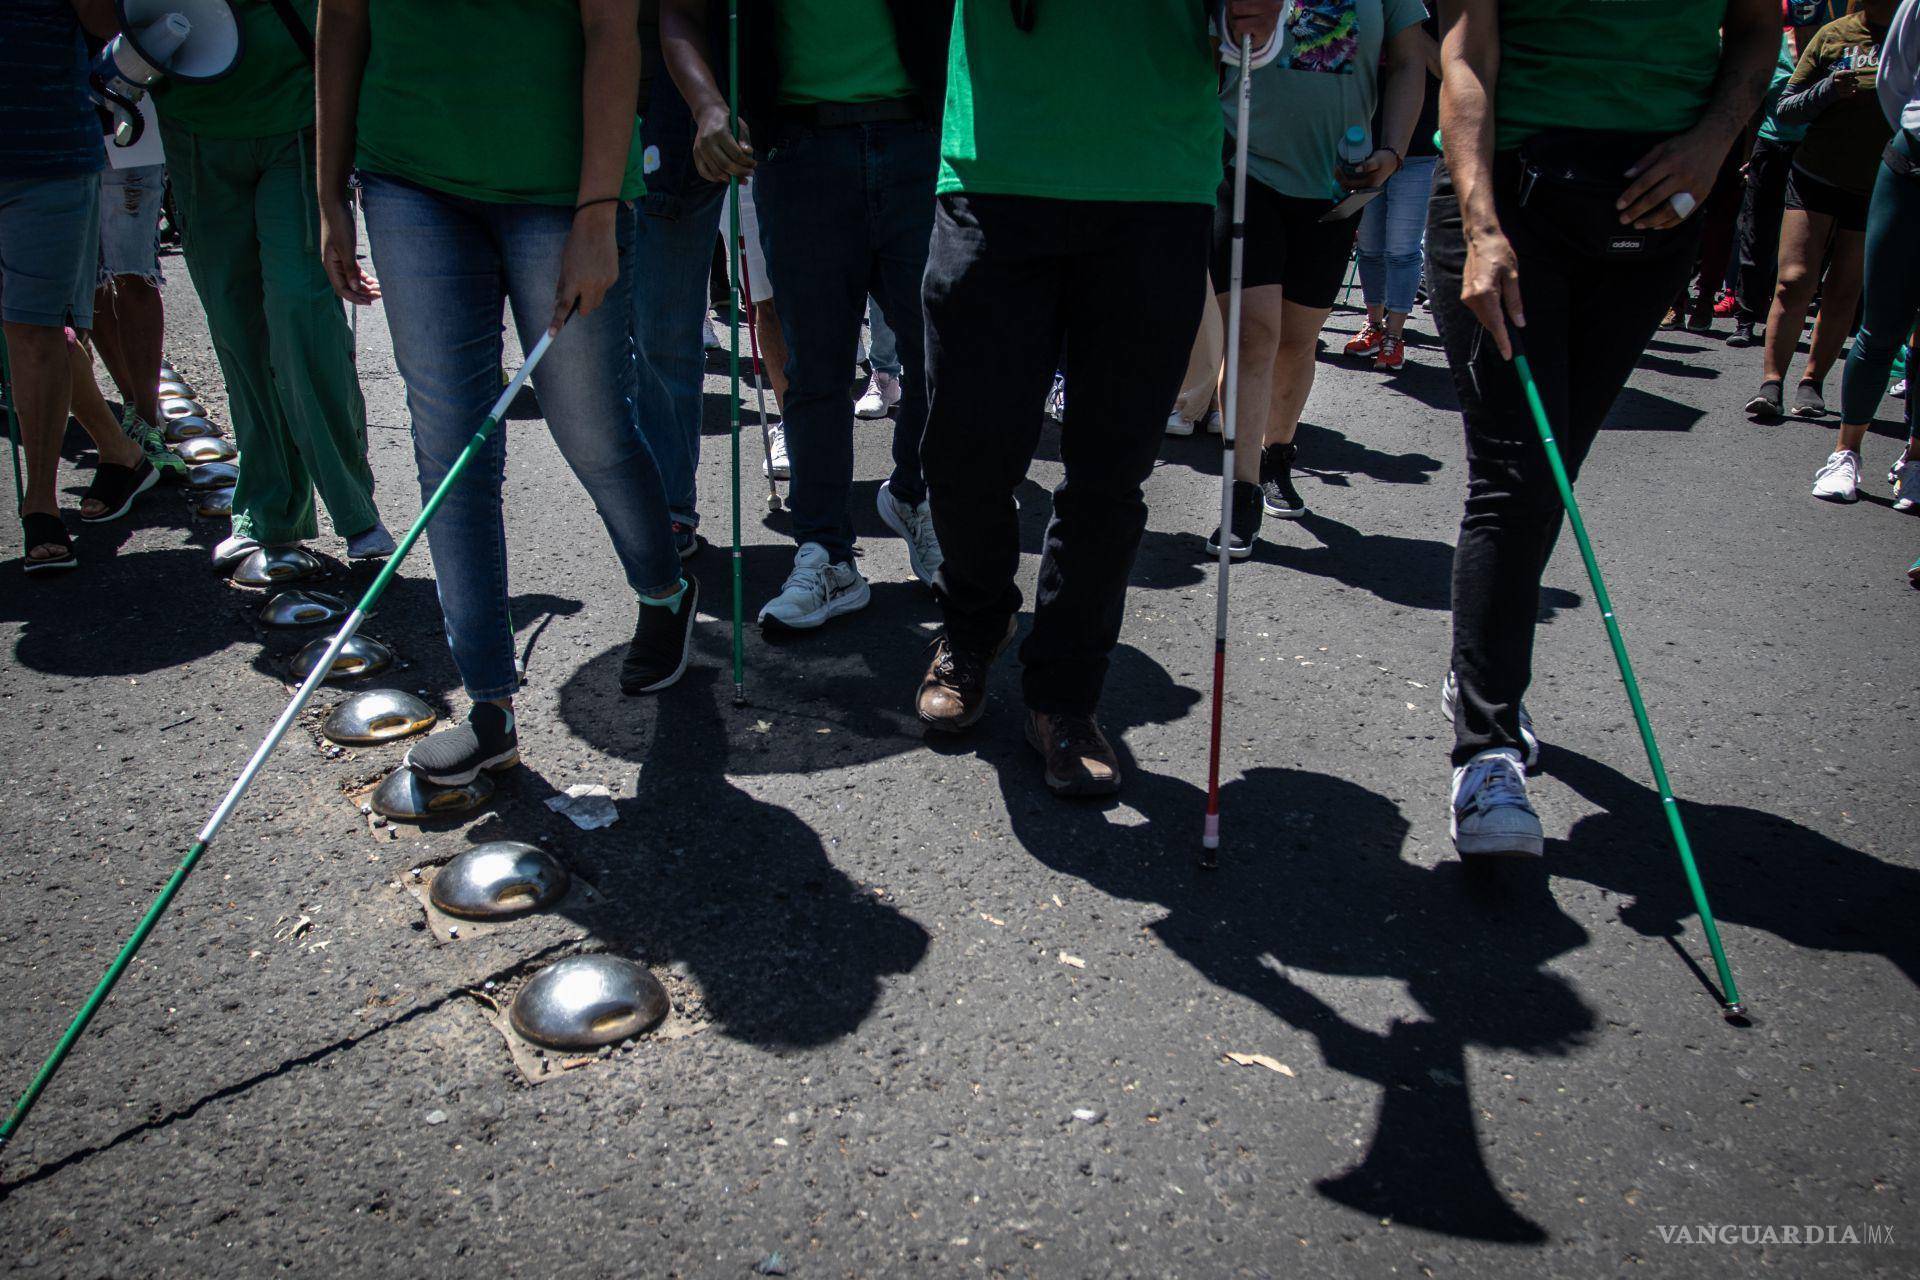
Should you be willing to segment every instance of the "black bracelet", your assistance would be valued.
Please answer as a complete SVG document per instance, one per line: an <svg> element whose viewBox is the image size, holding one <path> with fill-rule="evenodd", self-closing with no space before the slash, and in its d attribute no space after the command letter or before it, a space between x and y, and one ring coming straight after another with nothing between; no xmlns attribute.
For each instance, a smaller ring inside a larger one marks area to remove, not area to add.
<svg viewBox="0 0 1920 1280"><path fill-rule="evenodd" d="M616 203L621 201L622 197L618 195L610 195L580 202L576 205L574 210L576 214L584 210L597 205L607 203Z"/></svg>

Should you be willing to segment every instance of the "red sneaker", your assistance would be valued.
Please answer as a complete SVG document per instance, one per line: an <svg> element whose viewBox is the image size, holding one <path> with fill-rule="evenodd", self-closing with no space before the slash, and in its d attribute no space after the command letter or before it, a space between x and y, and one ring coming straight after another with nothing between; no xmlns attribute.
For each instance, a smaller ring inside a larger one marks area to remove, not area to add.
<svg viewBox="0 0 1920 1280"><path fill-rule="evenodd" d="M1396 338L1383 334L1372 366L1375 371L1395 371L1403 366L1405 358L1405 342L1403 338Z"/></svg>
<svg viewBox="0 0 1920 1280"><path fill-rule="evenodd" d="M1344 354L1351 357L1370 357L1379 355L1386 331L1369 321L1363 323L1363 328L1344 345Z"/></svg>
<svg viewBox="0 0 1920 1280"><path fill-rule="evenodd" d="M1731 294L1723 293L1713 306L1713 314L1718 317L1726 317L1734 315L1739 309L1738 299Z"/></svg>

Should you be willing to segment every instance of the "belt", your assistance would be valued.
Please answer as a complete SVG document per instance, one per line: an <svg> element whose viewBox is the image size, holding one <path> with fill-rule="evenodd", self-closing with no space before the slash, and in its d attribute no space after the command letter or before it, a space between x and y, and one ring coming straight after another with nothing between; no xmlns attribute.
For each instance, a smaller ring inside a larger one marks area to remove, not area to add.
<svg viewBox="0 0 1920 1280"><path fill-rule="evenodd" d="M791 127L837 127L866 124L915 121L924 117L918 101L912 97L856 103L832 103L784 104L777 109L780 125Z"/></svg>

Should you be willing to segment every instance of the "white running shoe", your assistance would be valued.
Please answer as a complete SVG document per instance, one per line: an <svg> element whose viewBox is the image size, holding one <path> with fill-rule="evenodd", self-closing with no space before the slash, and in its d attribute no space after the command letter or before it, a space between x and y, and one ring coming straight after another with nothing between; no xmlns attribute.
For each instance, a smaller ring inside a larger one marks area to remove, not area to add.
<svg viewBox="0 0 1920 1280"><path fill-rule="evenodd" d="M1892 386L1889 392L1889 397L1897 399L1906 399L1908 392L1908 379L1902 378Z"/></svg>
<svg viewBox="0 0 1920 1280"><path fill-rule="evenodd" d="M1896 494L1893 506L1896 511L1908 511L1920 509L1920 460L1907 461L1903 460L1895 464L1889 475L1889 482L1894 485Z"/></svg>
<svg viewBox="0 0 1920 1280"><path fill-rule="evenodd" d="M1451 833L1457 851L1461 856L1541 857L1544 843L1542 825L1530 802L1519 752L1503 748L1483 752L1453 771Z"/></svg>
<svg viewBox="0 0 1920 1280"><path fill-rule="evenodd" d="M1222 415L1219 409L1210 408L1202 421L1203 427L1208 434L1219 436L1223 434Z"/></svg>
<svg viewBox="0 0 1920 1280"><path fill-rule="evenodd" d="M1168 436L1179 437L1190 437L1195 433L1196 423L1187 419L1176 409L1169 414L1166 423L1165 432Z"/></svg>
<svg viewBox="0 0 1920 1280"><path fill-rule="evenodd" d="M906 542L913 572L925 584L931 586L944 558L932 523L929 502L923 499L918 505L908 504L893 494L885 482L877 490L876 505L883 523Z"/></svg>
<svg viewBox="0 0 1920 1280"><path fill-rule="evenodd" d="M1523 701L1518 712L1518 728L1523 748L1523 764L1528 771L1538 770L1541 746L1529 714ZM1455 711L1459 694L1457 678L1455 672L1449 671L1443 684L1440 700L1442 715L1452 724L1455 719Z"/></svg>
<svg viewBox="0 0 1920 1280"><path fill-rule="evenodd" d="M1063 375L1056 372L1053 383L1045 404L1045 413L1048 418L1058 424L1063 424L1066 410L1066 388Z"/></svg>
<svg viewBox="0 0 1920 1280"><path fill-rule="evenodd" d="M826 549L816 542L802 544L780 594L763 606L757 619L761 627L778 630L804 630L817 628L832 617L862 609L870 600L870 587L851 561L837 565L830 563Z"/></svg>
<svg viewBox="0 0 1920 1280"><path fill-rule="evenodd" d="M1860 454L1851 450L1834 451L1817 473L1811 492L1817 498L1829 501L1848 503L1857 501L1861 461Z"/></svg>
<svg viewBox="0 0 1920 1280"><path fill-rule="evenodd" d="M874 420L887 417L892 409L899 403L902 393L899 378L892 374L876 371L869 380L865 392L856 403L855 410L856 417L863 420Z"/></svg>
<svg viewBox="0 0 1920 1280"><path fill-rule="evenodd" d="M763 464L763 470L771 478L785 480L791 479L790 461L783 422L772 422L767 427L767 457Z"/></svg>

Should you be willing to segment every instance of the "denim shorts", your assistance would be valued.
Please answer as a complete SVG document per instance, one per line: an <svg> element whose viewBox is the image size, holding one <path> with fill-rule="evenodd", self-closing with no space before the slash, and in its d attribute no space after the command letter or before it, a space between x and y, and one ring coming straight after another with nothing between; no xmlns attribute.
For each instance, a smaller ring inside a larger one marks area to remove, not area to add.
<svg viewBox="0 0 1920 1280"><path fill-rule="evenodd" d="M119 276L139 276L157 288L165 282L158 261L160 215L167 177L164 163L120 169L108 168L101 173L99 284L104 285Z"/></svg>
<svg viewBox="0 0 1920 1280"><path fill-rule="evenodd" d="M95 172L77 176L0 181L0 319L10 323L91 329L98 248L99 177Z"/></svg>

